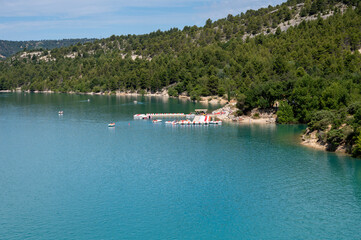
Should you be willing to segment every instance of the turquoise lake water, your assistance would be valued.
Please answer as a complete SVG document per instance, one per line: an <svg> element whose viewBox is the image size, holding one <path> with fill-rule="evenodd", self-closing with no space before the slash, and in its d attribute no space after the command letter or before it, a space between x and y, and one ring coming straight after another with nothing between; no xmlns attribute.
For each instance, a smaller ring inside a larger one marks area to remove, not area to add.
<svg viewBox="0 0 361 240"><path fill-rule="evenodd" d="M219 126L169 126L142 120L133 120L133 114L149 112L188 112L206 106L176 99L141 97L93 96L56 94L1 93L0 98L0 239L361 239L361 160L311 149L299 145L299 136L305 127L300 125L286 126L271 125L257 126L226 124ZM108 128L107 124L116 121L116 128ZM59 109L64 111L64 116L58 116Z"/></svg>

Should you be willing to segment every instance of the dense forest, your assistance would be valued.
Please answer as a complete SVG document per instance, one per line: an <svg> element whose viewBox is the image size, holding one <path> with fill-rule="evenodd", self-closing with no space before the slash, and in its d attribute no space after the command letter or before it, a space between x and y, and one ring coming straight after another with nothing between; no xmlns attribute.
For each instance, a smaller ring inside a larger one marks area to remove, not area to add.
<svg viewBox="0 0 361 240"><path fill-rule="evenodd" d="M93 42L96 39L92 39L82 38L80 39L72 39L52 40L30 41L14 41L0 40L0 58L5 58L11 56L20 51L26 50L41 49L51 49L70 46L79 43Z"/></svg>
<svg viewBox="0 0 361 240"><path fill-rule="evenodd" d="M237 99L238 114L246 114L253 108L272 108L277 101L280 105L277 113L279 123L308 123L310 128L321 131L329 130L319 137L332 143L334 147L346 142L353 146L351 150L355 156L361 156L361 4L356 0L290 0L277 6L248 11L235 16L230 15L214 22L208 19L203 27L187 26L182 30L174 28L164 32L158 31L143 35L114 36L92 42L48 50L24 51L0 63L0 89L12 89L20 87L24 90L52 90L62 92L83 92L148 91L155 92L167 87L169 95L188 94L194 101L203 96L217 95Z"/></svg>

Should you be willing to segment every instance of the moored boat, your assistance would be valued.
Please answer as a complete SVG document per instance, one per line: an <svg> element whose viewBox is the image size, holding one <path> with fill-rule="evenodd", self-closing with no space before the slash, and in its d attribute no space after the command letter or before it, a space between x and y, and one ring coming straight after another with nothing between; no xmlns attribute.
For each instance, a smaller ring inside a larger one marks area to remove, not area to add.
<svg viewBox="0 0 361 240"><path fill-rule="evenodd" d="M108 127L115 127L115 123L110 123L109 122Z"/></svg>

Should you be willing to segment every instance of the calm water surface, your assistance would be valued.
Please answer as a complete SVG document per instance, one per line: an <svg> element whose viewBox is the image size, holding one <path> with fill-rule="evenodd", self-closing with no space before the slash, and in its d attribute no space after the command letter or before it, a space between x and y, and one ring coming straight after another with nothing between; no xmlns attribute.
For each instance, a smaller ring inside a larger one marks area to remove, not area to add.
<svg viewBox="0 0 361 240"><path fill-rule="evenodd" d="M87 96L59 94L4 94L0 95L0 239L359 239L361 235L361 160L305 148L297 143L304 126L240 126L228 124L207 127L171 126L132 119L133 114L149 112L188 112L205 106L179 100L143 97ZM111 120L116 122L116 128L110 129L106 126ZM63 117L56 114L60 110L64 111Z"/></svg>

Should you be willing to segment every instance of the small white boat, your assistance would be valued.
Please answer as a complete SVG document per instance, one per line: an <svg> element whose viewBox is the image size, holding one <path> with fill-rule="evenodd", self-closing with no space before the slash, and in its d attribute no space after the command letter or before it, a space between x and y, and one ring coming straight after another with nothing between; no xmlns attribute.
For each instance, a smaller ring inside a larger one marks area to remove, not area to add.
<svg viewBox="0 0 361 240"><path fill-rule="evenodd" d="M134 104L137 104L137 101L134 101Z"/></svg>
<svg viewBox="0 0 361 240"><path fill-rule="evenodd" d="M115 127L115 123L110 123L109 122L108 127Z"/></svg>
<svg viewBox="0 0 361 240"><path fill-rule="evenodd" d="M154 123L158 123L163 121L161 119L157 119L152 121Z"/></svg>
<svg viewBox="0 0 361 240"><path fill-rule="evenodd" d="M58 113L59 115L63 115L63 111L59 111Z"/></svg>

